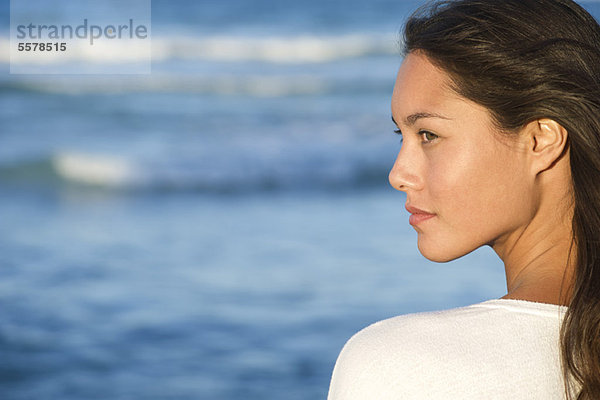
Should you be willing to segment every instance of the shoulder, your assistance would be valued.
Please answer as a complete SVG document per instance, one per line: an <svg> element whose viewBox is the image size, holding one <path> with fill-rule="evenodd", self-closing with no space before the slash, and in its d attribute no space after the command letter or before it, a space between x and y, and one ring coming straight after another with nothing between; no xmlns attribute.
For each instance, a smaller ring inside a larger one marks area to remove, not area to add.
<svg viewBox="0 0 600 400"><path fill-rule="evenodd" d="M378 322L360 331L347 342L337 360L330 389L330 399L396 398L400 394L406 398L422 398L424 386L432 398L443 398L453 386L463 397L465 389L477 391L477 379L496 379L499 373L510 379L511 373L519 380L519 368L514 368L515 359L512 355L527 348L543 357L548 354L547 347L558 341L559 313L548 309L532 307L524 307L520 304L494 300L469 306L447 310L404 315ZM472 389L468 389L472 382Z"/></svg>

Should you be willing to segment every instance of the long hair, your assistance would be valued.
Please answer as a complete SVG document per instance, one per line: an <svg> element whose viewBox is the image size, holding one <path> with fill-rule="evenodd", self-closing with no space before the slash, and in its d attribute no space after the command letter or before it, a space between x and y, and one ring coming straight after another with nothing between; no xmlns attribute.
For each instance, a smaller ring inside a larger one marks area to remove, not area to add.
<svg viewBox="0 0 600 400"><path fill-rule="evenodd" d="M529 122L542 118L549 118L561 124L568 132L573 193L572 244L575 272L567 311L561 325L560 342L562 371L565 381L565 395L567 399L600 400L600 102L600 25L582 7L570 0L458 0L429 3L413 14L404 27L404 54L420 51L451 77L454 90L464 97L487 108L497 126L506 132L517 132Z"/></svg>

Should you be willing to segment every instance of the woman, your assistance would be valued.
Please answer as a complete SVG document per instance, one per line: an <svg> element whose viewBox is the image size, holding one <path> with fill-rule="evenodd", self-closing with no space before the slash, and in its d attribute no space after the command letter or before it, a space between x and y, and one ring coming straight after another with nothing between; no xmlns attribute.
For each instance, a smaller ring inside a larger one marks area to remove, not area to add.
<svg viewBox="0 0 600 400"><path fill-rule="evenodd" d="M392 117L404 142L389 177L393 187L406 193L410 222L418 234L418 248L431 261L444 262L458 258L485 244L491 246L505 264L508 291L505 297L458 309L401 316L372 325L356 335L346 344L336 363L328 399L600 399L600 110L600 26L582 7L569 0L459 0L432 3L409 18L404 31L405 58L398 74L392 97Z"/></svg>

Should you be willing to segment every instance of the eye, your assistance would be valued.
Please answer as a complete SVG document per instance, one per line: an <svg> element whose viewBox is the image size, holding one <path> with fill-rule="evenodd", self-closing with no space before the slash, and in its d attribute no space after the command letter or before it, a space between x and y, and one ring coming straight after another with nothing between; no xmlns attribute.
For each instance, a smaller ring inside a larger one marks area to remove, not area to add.
<svg viewBox="0 0 600 400"><path fill-rule="evenodd" d="M435 134L428 131L422 130L418 133L423 137L423 143L429 143L433 141L439 137Z"/></svg>
<svg viewBox="0 0 600 400"><path fill-rule="evenodd" d="M403 139L403 138L401 130L397 129L398 130L394 130L394 133L400 136L400 142L402 145Z"/></svg>

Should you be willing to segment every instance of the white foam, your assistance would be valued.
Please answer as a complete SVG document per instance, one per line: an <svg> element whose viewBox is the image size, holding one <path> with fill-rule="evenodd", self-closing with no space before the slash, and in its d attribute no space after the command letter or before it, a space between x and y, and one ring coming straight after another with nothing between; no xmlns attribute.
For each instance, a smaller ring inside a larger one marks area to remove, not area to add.
<svg viewBox="0 0 600 400"><path fill-rule="evenodd" d="M136 181L136 174L133 167L125 160L114 156L103 156L79 153L60 153L52 157L52 165L58 175L67 180L83 184L103 186L124 186Z"/></svg>
<svg viewBox="0 0 600 400"><path fill-rule="evenodd" d="M263 61L277 63L318 63L370 55L397 54L397 45L393 38L381 35L348 34L337 36L310 36L306 35L291 37L253 37L217 36L205 38L187 38L153 39L153 60L161 60L176 58L197 59L234 62L255 61Z"/></svg>
<svg viewBox="0 0 600 400"><path fill-rule="evenodd" d="M373 55L394 55L398 53L396 38L386 35L349 34L333 36L309 36L311 35L253 37L231 36L191 37L186 36L178 37L152 38L152 61L162 61L176 59L186 59L234 62L258 61L276 63L320 63L343 59ZM39 59L47 63L58 63L82 61L103 64L142 62L147 61L148 54L145 48L139 47L135 41L120 40L120 41L105 42L99 41L92 47L85 42L68 43L69 50L65 52L49 52ZM10 63L10 40L5 37L0 39L0 62Z"/></svg>
<svg viewBox="0 0 600 400"><path fill-rule="evenodd" d="M305 75L285 76L270 75L264 76L237 76L227 75L207 77L203 76L161 75L157 73L149 77L129 77L121 79L112 75L108 78L98 77L76 80L71 77L67 78L56 77L51 80L45 79L33 79L21 80L21 85L30 89L51 93L68 93L72 94L93 93L116 94L120 93L145 92L158 93L163 92L192 93L226 95L250 95L260 97L273 97L293 95L316 94L322 93L328 89L330 83L319 77Z"/></svg>

